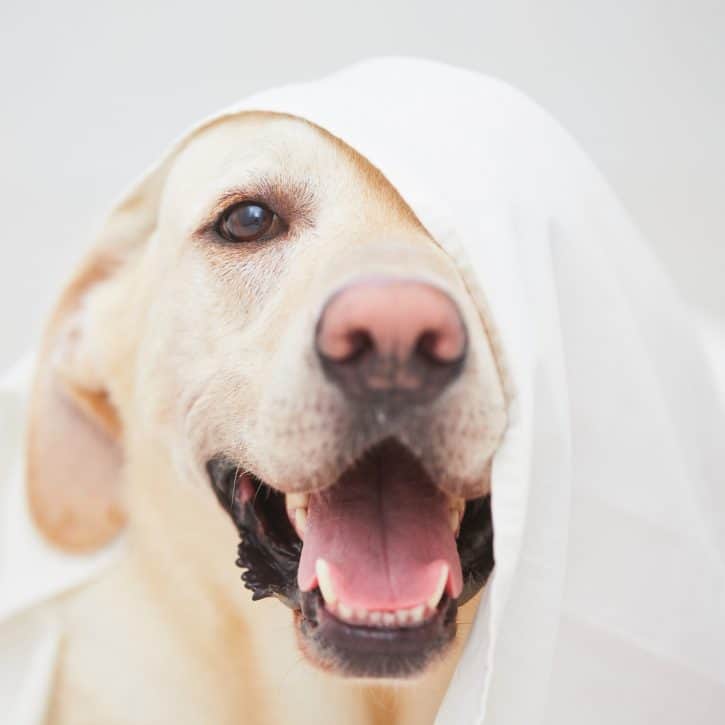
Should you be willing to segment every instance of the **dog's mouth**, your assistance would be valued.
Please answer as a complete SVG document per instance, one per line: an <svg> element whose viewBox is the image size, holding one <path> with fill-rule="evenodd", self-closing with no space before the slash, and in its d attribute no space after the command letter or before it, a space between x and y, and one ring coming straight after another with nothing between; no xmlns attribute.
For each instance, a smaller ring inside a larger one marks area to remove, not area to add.
<svg viewBox="0 0 725 725"><path fill-rule="evenodd" d="M238 564L246 570L241 577L256 599L275 595L295 610L302 650L323 668L354 677L403 677L416 674L442 655L455 636L457 608L483 587L493 566L493 540L489 496L467 501L447 495L431 480L414 454L392 438L373 447L333 485L319 492L283 494L249 473L239 474L236 466L222 456L213 459L206 465L220 501L231 515L241 535Z"/></svg>

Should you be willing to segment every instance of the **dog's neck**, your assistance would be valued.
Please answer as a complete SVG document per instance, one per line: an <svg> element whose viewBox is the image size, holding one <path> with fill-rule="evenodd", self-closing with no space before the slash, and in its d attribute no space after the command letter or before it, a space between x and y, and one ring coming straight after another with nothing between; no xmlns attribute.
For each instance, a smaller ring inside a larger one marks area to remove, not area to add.
<svg viewBox="0 0 725 725"><path fill-rule="evenodd" d="M244 722L287 722L292 701L299 714L295 722L329 722L410 724L432 722L458 659L464 634L460 634L454 648L444 662L419 679L399 686L353 682L317 670L307 663L298 649L290 610L275 599L252 602L250 593L241 584L239 571L234 565L238 537L234 526L211 492L178 480L173 468L158 450L146 452L127 468L130 480L128 545L125 567L146 594L141 597L162 612L177 651L172 656L189 665L185 676L194 678L212 673L222 711L247 713ZM461 610L460 620L472 621L476 599ZM255 713L249 713L248 703L255 702Z"/></svg>

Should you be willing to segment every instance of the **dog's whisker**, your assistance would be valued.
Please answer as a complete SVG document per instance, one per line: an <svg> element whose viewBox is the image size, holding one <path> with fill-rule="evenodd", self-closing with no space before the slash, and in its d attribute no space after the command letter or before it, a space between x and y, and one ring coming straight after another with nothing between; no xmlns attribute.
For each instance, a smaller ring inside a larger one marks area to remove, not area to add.
<svg viewBox="0 0 725 725"><path fill-rule="evenodd" d="M233 506L236 500L236 492L237 482L239 477L240 467L238 464L235 468L235 471L233 483L231 495L230 506Z"/></svg>
<svg viewBox="0 0 725 725"><path fill-rule="evenodd" d="M262 490L263 486L261 485L257 485L252 501L252 504L255 505Z"/></svg>

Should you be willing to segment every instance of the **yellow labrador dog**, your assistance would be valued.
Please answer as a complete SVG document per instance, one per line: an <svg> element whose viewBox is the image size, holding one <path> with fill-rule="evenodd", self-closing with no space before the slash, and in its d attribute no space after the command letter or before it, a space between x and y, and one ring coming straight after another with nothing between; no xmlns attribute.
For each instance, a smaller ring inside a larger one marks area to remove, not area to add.
<svg viewBox="0 0 725 725"><path fill-rule="evenodd" d="M456 267L385 178L361 156L324 131L293 116L250 112L214 123L196 135L176 159L165 183L156 227L140 242L121 239L94 251L66 290L51 321L35 382L28 439L30 503L45 537L67 550L88 551L127 531L119 560L99 578L58 602L67 634L48 720L57 724L188 723L431 723L451 675L479 593L493 566L489 494L490 461L506 426L504 393L488 334Z"/></svg>

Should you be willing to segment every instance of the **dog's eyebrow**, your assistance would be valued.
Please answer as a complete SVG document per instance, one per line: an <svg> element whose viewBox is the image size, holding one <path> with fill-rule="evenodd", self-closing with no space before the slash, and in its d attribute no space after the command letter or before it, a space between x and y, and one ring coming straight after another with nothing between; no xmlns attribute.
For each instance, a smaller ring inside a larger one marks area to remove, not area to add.
<svg viewBox="0 0 725 725"><path fill-rule="evenodd" d="M313 186L308 180L301 180L281 175L270 176L266 175L251 180L245 184L227 189L215 201L193 233L194 238L206 237L215 227L221 214L230 207L244 201L262 203L276 213L288 224L298 228L313 226L317 201Z"/></svg>

